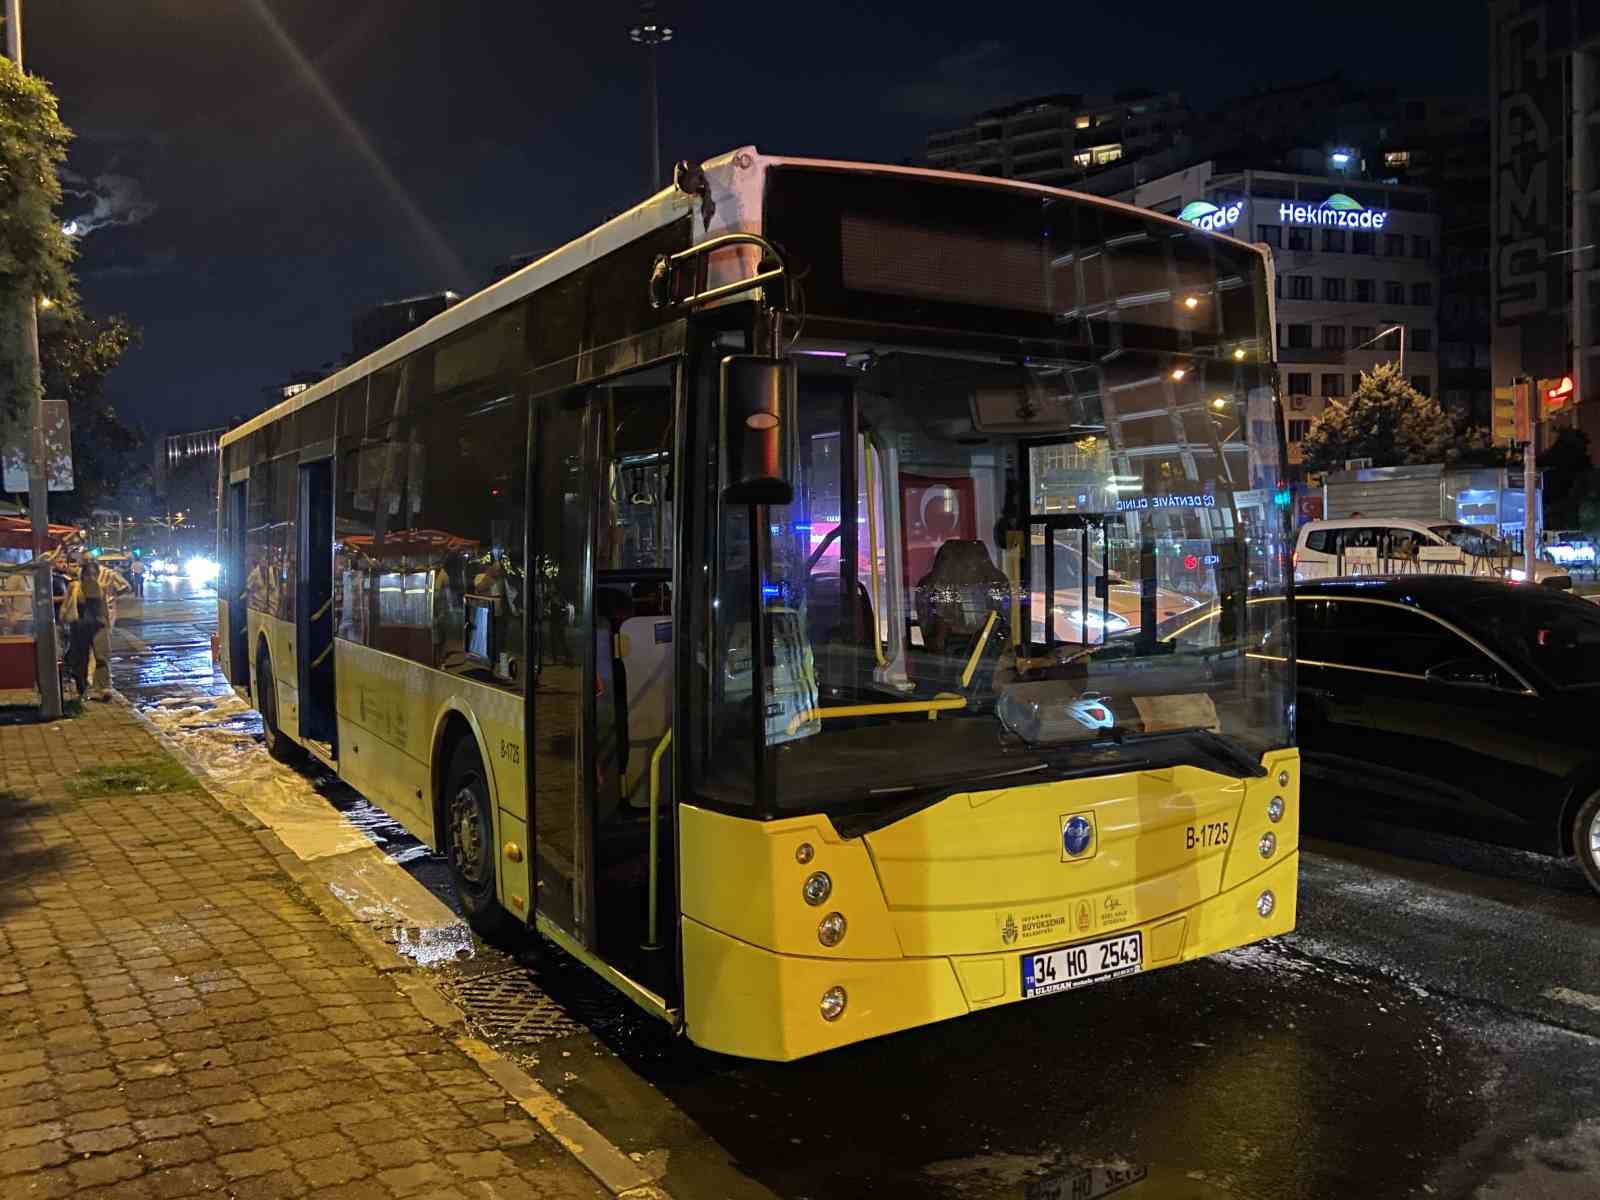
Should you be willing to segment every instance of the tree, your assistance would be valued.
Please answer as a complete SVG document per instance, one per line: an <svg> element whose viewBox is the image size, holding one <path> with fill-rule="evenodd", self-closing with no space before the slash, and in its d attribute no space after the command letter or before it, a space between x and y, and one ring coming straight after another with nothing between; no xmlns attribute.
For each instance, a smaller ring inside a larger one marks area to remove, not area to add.
<svg viewBox="0 0 1600 1200"><path fill-rule="evenodd" d="M0 424L28 411L33 382L20 374L22 326L17 314L36 298L48 298L67 315L75 312L76 296L68 269L74 251L61 227L56 211L62 199L57 169L65 157L71 133L59 118L55 96L44 80L24 74L8 59L0 59Z"/></svg>
<svg viewBox="0 0 1600 1200"><path fill-rule="evenodd" d="M1345 399L1330 399L1324 412L1317 418L1303 443L1305 466L1314 471L1340 470L1347 459L1368 458L1374 466L1456 462L1465 455L1480 455L1492 449L1485 435L1451 420L1436 401L1414 390L1394 363L1383 363L1360 375L1354 394Z"/></svg>
<svg viewBox="0 0 1600 1200"><path fill-rule="evenodd" d="M1587 527L1582 516L1585 506L1592 507L1597 498L1587 434L1576 428L1564 427L1556 432L1549 446L1537 455L1537 467L1542 474L1544 493L1543 503L1546 523L1549 528Z"/></svg>
<svg viewBox="0 0 1600 1200"><path fill-rule="evenodd" d="M104 378L139 340L140 332L123 317L93 318L74 311L40 323L40 356L46 396L68 401L72 435L75 490L52 499L52 512L67 517L86 517L97 506L125 511L143 509L149 506L151 463L143 452L146 444L142 431L127 423L103 398Z"/></svg>

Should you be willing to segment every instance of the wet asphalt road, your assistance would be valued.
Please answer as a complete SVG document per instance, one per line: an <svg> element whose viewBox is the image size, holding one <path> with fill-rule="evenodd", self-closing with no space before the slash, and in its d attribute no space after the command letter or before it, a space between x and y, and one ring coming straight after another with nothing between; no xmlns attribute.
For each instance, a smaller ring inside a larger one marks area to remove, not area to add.
<svg viewBox="0 0 1600 1200"><path fill-rule="evenodd" d="M1439 1196L1600 1198L1600 903L1568 864L1377 823L1337 819L1338 841L1312 837L1303 856L1299 928L1294 936L1199 963L995 1011L782 1066L710 1056L669 1035L562 956L532 943L514 958L484 947L475 959L439 969L478 1032L523 1063L615 1142L664 1168L664 1184L678 1197L1012 1197L1051 1200L1115 1194L1128 1199ZM209 669L215 598L157 584L119 618L117 685L137 703L227 690ZM318 788L429 887L448 897L441 863L354 793L335 782ZM510 981L538 985L514 1004L484 990ZM1311 813L1337 813L1337 797L1307 795Z"/></svg>

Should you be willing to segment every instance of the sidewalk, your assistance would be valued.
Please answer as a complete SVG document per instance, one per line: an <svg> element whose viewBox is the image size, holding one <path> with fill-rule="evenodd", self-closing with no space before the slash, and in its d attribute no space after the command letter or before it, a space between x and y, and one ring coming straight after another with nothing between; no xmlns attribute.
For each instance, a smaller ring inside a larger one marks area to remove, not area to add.
<svg viewBox="0 0 1600 1200"><path fill-rule="evenodd" d="M608 1197L608 1191L532 1117L529 1098L514 1098L432 990L415 973L384 963L320 911L259 837L200 790L126 707L91 703L81 717L49 725L0 723L0 1196L168 1200L191 1195L342 1200Z"/></svg>

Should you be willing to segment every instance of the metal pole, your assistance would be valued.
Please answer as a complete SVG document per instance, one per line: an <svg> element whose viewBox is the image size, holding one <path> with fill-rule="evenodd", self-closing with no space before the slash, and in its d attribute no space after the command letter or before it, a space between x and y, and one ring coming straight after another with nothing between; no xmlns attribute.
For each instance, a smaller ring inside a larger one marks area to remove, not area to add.
<svg viewBox="0 0 1600 1200"><path fill-rule="evenodd" d="M646 195L653 195L661 186L658 83L657 78L657 43L651 42L648 46L648 75L651 170L650 184Z"/></svg>
<svg viewBox="0 0 1600 1200"><path fill-rule="evenodd" d="M1589 181L1587 159L1590 152L1589 101L1587 52L1577 43L1578 3L1574 0L1572 15L1574 42L1572 65L1572 111L1569 117L1572 132L1571 177L1571 244L1574 248L1571 279L1572 343L1571 369L1574 389L1569 405L1571 425L1577 429L1582 423L1577 410L1586 398L1584 389L1589 341L1587 325L1587 273L1584 263L1589 237L1587 214Z"/></svg>
<svg viewBox="0 0 1600 1200"><path fill-rule="evenodd" d="M15 376L26 391L30 415L29 492L33 555L35 560L32 613L36 651L36 670L41 720L53 720L62 717L62 702L57 664L55 619L51 585L51 565L44 557L48 542L47 468L43 396L39 356L37 322L37 299L30 281L24 280L15 299L20 317L19 359ZM22 68L22 25L20 0L5 0L6 51L20 72Z"/></svg>
<svg viewBox="0 0 1600 1200"><path fill-rule="evenodd" d="M1536 557L1537 535L1536 507L1537 501L1537 447L1541 398L1537 392L1537 380L1526 376L1522 382L1528 390L1529 401L1528 436L1524 457L1524 524L1523 538L1524 560L1523 568L1527 579L1532 581Z"/></svg>
<svg viewBox="0 0 1600 1200"><path fill-rule="evenodd" d="M1400 335L1399 348L1399 368L1403 377L1405 374L1405 355L1406 333L1406 325L1403 323L1398 326Z"/></svg>

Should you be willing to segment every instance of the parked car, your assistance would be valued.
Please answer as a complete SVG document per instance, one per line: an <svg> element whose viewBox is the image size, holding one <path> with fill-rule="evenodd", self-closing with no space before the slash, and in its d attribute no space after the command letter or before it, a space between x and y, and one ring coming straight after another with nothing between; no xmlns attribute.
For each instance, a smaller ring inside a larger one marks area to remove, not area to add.
<svg viewBox="0 0 1600 1200"><path fill-rule="evenodd" d="M1418 823L1522 849L1576 858L1590 884L1600 892L1600 740L1595 734L1593 703L1600 695L1600 609L1569 593L1460 575L1310 581L1295 589L1299 736L1308 781L1336 782L1401 823Z"/></svg>
<svg viewBox="0 0 1600 1200"><path fill-rule="evenodd" d="M1484 528L1441 521L1432 522L1400 517L1362 516L1343 519L1310 521L1300 528L1294 553L1294 572L1297 581L1357 574L1444 573L1505 577L1519 582L1529 577L1525 557L1515 552L1509 544ZM1535 582L1557 588L1572 588L1570 568L1535 556L1532 575ZM1371 552L1365 555L1351 554L1352 550Z"/></svg>
<svg viewBox="0 0 1600 1200"><path fill-rule="evenodd" d="M1542 536L1542 554L1557 564L1569 568L1592 570L1596 567L1596 549L1593 539L1582 530L1550 530Z"/></svg>

